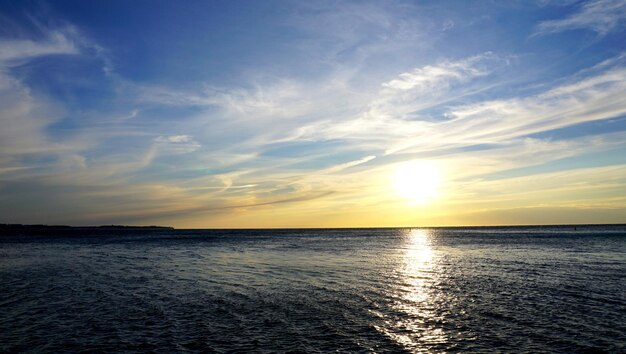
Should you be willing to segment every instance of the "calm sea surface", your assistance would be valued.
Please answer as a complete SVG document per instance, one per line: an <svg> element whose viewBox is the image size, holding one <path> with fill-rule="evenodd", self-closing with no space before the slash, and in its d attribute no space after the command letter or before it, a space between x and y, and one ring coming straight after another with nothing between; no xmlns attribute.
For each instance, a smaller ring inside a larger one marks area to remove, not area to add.
<svg viewBox="0 0 626 354"><path fill-rule="evenodd" d="M244 352L563 352L626 352L626 226L577 227L406 229L256 230L236 231L202 230L125 231L60 231L43 235L0 235L0 352L8 352Z"/></svg>

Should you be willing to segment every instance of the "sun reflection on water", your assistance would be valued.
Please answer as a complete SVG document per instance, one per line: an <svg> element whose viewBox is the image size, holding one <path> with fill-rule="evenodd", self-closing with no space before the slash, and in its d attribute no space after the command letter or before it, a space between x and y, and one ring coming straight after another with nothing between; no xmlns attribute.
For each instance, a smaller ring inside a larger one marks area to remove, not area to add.
<svg viewBox="0 0 626 354"><path fill-rule="evenodd" d="M431 278L432 271L433 267L432 263L433 257L433 252L430 246L429 238L430 234L425 230L411 230L407 237L407 242L405 248L405 253L404 257L405 265L403 271L405 278L405 282L409 285L404 289L408 290L405 299L411 302L422 302L428 299L427 288L425 282Z"/></svg>
<svg viewBox="0 0 626 354"><path fill-rule="evenodd" d="M403 246L401 255L402 260L398 265L397 274L398 278L394 292L388 295L393 296L392 308L398 314L392 319L387 317L385 328L378 329L406 348L416 352L429 351L422 345L429 344L445 343L446 339L445 333L434 325L438 320L436 311L437 295L432 285L436 275L435 267L436 256L431 246L433 235L430 230L418 229L411 229L404 235Z"/></svg>

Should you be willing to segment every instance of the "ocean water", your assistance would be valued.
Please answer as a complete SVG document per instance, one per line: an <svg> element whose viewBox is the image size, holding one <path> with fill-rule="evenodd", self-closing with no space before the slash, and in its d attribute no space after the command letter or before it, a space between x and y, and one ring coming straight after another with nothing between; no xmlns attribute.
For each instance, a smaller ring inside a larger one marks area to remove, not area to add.
<svg viewBox="0 0 626 354"><path fill-rule="evenodd" d="M403 229L252 230L229 231L211 230L87 230L5 235L0 236L0 352L10 352L304 352L308 353L351 352L401 353L408 352L626 352L626 226L578 227L538 227Z"/></svg>

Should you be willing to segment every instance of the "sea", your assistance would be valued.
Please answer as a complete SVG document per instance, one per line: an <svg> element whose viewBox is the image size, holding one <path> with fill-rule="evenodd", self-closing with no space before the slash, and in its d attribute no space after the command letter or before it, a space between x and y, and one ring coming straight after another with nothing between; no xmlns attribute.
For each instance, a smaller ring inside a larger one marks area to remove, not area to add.
<svg viewBox="0 0 626 354"><path fill-rule="evenodd" d="M96 229L28 230L0 234L0 353L103 353L185 353L459 353L626 353L626 225L579 226L436 228L241 230Z"/></svg>

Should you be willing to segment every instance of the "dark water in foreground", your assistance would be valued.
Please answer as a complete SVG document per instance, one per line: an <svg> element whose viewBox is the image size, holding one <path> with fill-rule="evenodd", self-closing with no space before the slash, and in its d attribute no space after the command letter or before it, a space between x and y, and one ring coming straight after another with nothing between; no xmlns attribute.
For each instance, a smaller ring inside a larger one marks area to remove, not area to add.
<svg viewBox="0 0 626 354"><path fill-rule="evenodd" d="M43 236L0 236L0 352L122 351L127 352L283 352L287 351L318 352L626 352L626 226L602 227L567 228L384 229L215 231L197 230L72 232Z"/></svg>

